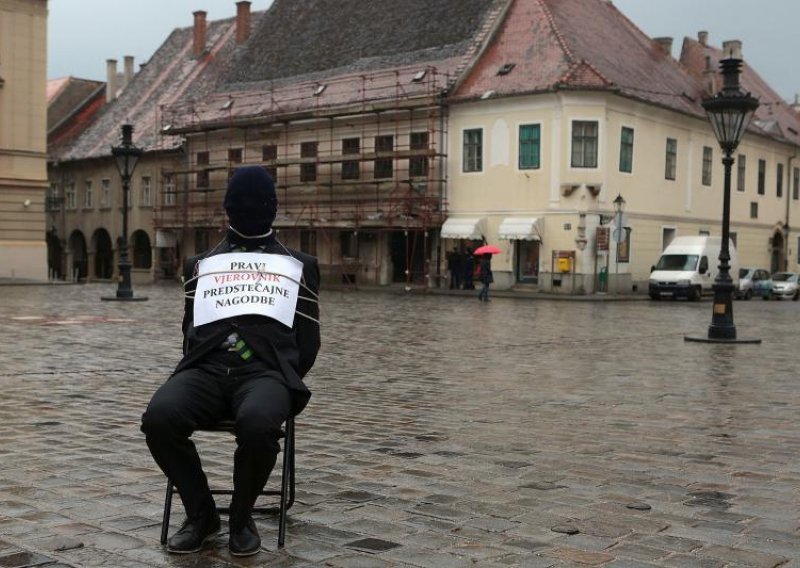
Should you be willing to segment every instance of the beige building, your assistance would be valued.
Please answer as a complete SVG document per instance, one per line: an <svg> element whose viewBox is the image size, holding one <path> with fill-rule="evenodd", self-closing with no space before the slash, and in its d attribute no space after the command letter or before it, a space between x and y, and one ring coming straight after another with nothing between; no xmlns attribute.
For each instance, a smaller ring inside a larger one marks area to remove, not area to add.
<svg viewBox="0 0 800 568"><path fill-rule="evenodd" d="M182 234L156 228L157 220L178 207L178 192L186 193L174 172L184 170L187 159L181 138L164 136L163 108L177 100L202 100L213 85L219 69L215 58L226 60L237 44L237 19L233 18L207 23L204 11L194 13L195 26L174 30L147 63L136 71L133 57L125 55L121 68L115 59L106 60L105 104L99 109L92 107L89 125L81 125L75 137L53 146L49 158L50 204L48 211L48 241L52 257L60 257L59 272L69 279L84 281L108 280L117 277L123 219L123 190L120 176L110 150L121 143L121 126L125 123L133 124L133 143L145 151L133 172L128 200L128 256L132 264L131 277L134 284L161 279L176 279L185 247L194 247L194 234L187 243ZM86 115L79 113L78 122Z"/></svg>
<svg viewBox="0 0 800 568"><path fill-rule="evenodd" d="M47 279L47 251L45 239L45 197L47 185L46 156L46 126L47 114L45 92L46 80L47 20L47 0L0 0L0 278L30 279L43 281Z"/></svg>

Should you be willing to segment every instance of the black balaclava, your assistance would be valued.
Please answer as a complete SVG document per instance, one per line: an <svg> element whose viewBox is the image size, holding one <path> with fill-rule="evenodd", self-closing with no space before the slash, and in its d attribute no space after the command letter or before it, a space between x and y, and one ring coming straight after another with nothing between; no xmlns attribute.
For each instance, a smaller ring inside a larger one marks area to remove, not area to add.
<svg viewBox="0 0 800 568"><path fill-rule="evenodd" d="M228 216L234 235L238 232L248 237L254 237L263 235L269 231L277 213L277 199L274 182L266 170L260 166L248 166L237 169L229 181L223 204Z"/></svg>

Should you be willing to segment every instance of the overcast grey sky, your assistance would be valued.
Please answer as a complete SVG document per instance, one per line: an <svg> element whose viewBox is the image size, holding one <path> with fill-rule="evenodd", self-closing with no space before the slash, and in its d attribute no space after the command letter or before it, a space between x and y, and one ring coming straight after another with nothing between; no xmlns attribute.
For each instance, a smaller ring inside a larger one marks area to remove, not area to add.
<svg viewBox="0 0 800 568"><path fill-rule="evenodd" d="M173 28L191 26L193 10L206 9L209 20L235 16L235 0L136 0L131 2L119 0L50 0L48 78L71 76L105 81L105 59L116 58L121 69L123 55L134 55L137 66L147 60L166 38ZM800 0L613 0L615 5L646 33L652 37L669 36L674 38L673 55L678 57L683 36L695 37L699 30L708 30L710 44L718 46L726 39L742 39L744 57L785 100L792 100L800 89L800 35L795 31L800 19ZM252 0L252 10L264 10L271 4L271 0Z"/></svg>

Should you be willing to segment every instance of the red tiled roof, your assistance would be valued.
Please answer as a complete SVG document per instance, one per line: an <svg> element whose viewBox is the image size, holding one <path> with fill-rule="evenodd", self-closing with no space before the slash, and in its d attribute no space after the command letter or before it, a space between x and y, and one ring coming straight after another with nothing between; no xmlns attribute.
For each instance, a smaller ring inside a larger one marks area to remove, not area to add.
<svg viewBox="0 0 800 568"><path fill-rule="evenodd" d="M128 122L134 126L133 143L147 151L160 151L177 149L181 143L181 138L161 135L163 108L181 100L203 100L213 90L226 62L230 61L235 47L235 17L208 23L207 31L206 52L197 58L193 54L193 27L175 29L146 64L122 91L117 99L103 107L91 125L58 158L65 161L110 156L110 147L119 143L121 124ZM256 26L263 12L252 12L252 25Z"/></svg>
<svg viewBox="0 0 800 568"><path fill-rule="evenodd" d="M560 89L597 89L608 90L690 114L702 115L700 104L701 84L684 71L678 63L622 14L607 0L513 0L513 4L491 45L454 94L454 99L474 99L491 90L498 96L554 91ZM507 74L498 76L497 71L506 63L514 63L515 67Z"/></svg>
<svg viewBox="0 0 800 568"><path fill-rule="evenodd" d="M800 144L800 117L761 77L754 69L744 62L740 79L742 88L758 98L760 103L750 127L752 130L768 136L784 139L795 144ZM689 73L703 82L706 68L717 70L716 89L722 86L722 79L718 72L719 62L723 57L723 50L709 45L704 45L698 41L687 37L683 42L680 60ZM706 93L706 97L714 93Z"/></svg>

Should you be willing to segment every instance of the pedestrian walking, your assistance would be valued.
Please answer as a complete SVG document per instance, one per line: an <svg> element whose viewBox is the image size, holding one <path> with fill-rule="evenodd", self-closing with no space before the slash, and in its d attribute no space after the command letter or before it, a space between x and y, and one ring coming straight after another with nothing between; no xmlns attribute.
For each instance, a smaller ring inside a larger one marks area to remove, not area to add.
<svg viewBox="0 0 800 568"><path fill-rule="evenodd" d="M490 285L493 281L493 276L491 268L491 254L484 254L481 258L479 266L479 279L482 285L478 297L479 301L489 302L489 289Z"/></svg>
<svg viewBox="0 0 800 568"><path fill-rule="evenodd" d="M448 265L448 269L450 273L450 289L459 289L461 288L463 273L463 256L456 246L448 255L447 259Z"/></svg>
<svg viewBox="0 0 800 568"><path fill-rule="evenodd" d="M473 282L475 267L475 262L474 257L472 254L472 249L467 248L464 256L462 265L463 271L463 289L468 290L473 290L474 286Z"/></svg>
<svg viewBox="0 0 800 568"><path fill-rule="evenodd" d="M283 423L305 407L311 395L302 380L313 365L320 346L318 302L319 270L316 258L284 247L271 227L278 208L274 182L264 168L257 166L239 168L229 180L224 206L230 223L226 236L215 248L188 260L184 270L186 297L183 320L184 356L169 379L154 394L142 418L142 429L154 460L177 488L186 512L186 522L168 541L169 553L193 553L220 529L220 518L196 449L189 436L198 429L212 426L223 419L233 419L237 444L233 467L233 488L229 521L229 550L233 556L249 556L260 551L260 537L252 518L252 509L276 462ZM253 293L274 285L276 274L234 260L263 255L264 261L252 264L263 266L288 262L300 273L296 261L280 260L288 256L303 263L296 308L290 325L259 313L258 308L242 308L243 301L255 302ZM215 281L256 282L211 289L212 301L193 296L198 284L198 267L201 260L229 262L244 272L213 276ZM240 314L196 325L205 308L226 303L213 297L236 292L237 287L248 288L248 295L234 296ZM228 255L225 259L212 257Z"/></svg>

